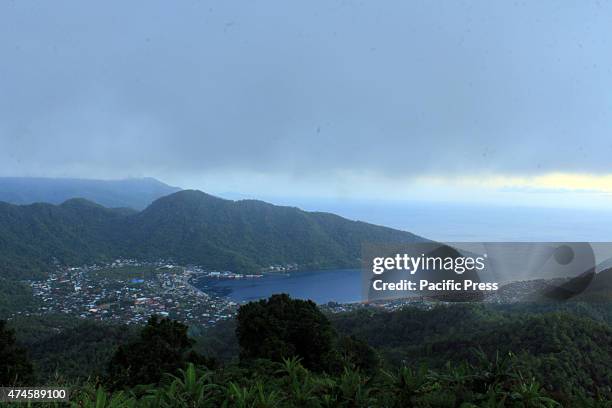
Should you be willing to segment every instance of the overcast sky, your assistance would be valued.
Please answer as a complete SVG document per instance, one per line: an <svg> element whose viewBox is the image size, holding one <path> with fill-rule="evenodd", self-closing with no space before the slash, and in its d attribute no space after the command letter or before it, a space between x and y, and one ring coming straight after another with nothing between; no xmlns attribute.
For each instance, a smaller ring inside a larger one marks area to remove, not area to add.
<svg viewBox="0 0 612 408"><path fill-rule="evenodd" d="M151 176L176 185L217 192L230 191L248 194L359 197L415 198L415 194L453 200L472 188L490 195L531 192L587 192L607 195L612 189L612 4L604 1L303 1L141 1L70 2L58 2L0 1L0 175L21 175L114 178Z"/></svg>

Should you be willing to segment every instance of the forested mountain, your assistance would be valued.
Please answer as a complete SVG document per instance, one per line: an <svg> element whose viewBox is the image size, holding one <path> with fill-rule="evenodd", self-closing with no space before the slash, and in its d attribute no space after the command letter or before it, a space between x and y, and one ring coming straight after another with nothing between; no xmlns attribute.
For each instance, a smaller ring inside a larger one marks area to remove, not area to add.
<svg viewBox="0 0 612 408"><path fill-rule="evenodd" d="M603 301L608 302L612 297L612 268L609 268L597 273L594 277L588 288L582 293L576 298L587 301Z"/></svg>
<svg viewBox="0 0 612 408"><path fill-rule="evenodd" d="M84 198L107 207L126 207L138 210L142 210L155 200L163 196L179 191L180 188L170 186L152 178L139 178L120 180L103 180L58 178L1 177L0 182L0 201L21 205L36 203L43 203L59 204L69 199L76 197Z"/></svg>
<svg viewBox="0 0 612 408"><path fill-rule="evenodd" d="M122 221L128 216L124 210L112 210L82 199L72 199L58 206L40 203L26 206L18 206L0 202L0 276L11 278L26 278L43 275L55 261L71 264L109 258L116 255L119 249L117 238Z"/></svg>
<svg viewBox="0 0 612 408"><path fill-rule="evenodd" d="M246 404L242 406L437 407L608 407L612 393L612 315L609 303L554 302L542 304L498 305L456 304L430 308L408 307L395 311L384 311L371 307L348 313L322 315L314 303L276 295L271 298L243 305L236 319L206 329L190 331L183 324L153 317L145 327L128 327L75 319L56 315L18 317L9 322L8 328L14 330L19 346L27 349L39 384L57 384L57 376L72 385L88 378L97 385L120 389L133 399L140 399L139 384L150 384L151 392L168 393L169 406L222 406L224 401L231 407L239 390L243 397L253 399L264 393L281 398L273 405ZM184 377L178 369L194 362L203 372L205 393L191 392L162 380L164 372ZM72 395L91 392L85 384ZM301 365L285 372L288 361ZM96 400L103 389L84 398ZM150 406L143 398L137 406ZM198 398L201 404L195 404L190 398Z"/></svg>
<svg viewBox="0 0 612 408"><path fill-rule="evenodd" d="M54 261L72 265L110 259L121 256L145 259L171 258L177 262L198 264L206 267L229 269L237 271L255 271L270 265L295 263L303 267L316 268L358 266L362 242L411 242L422 239L410 233L350 220L332 214L301 211L297 208L276 206L255 200L234 201L221 199L195 190L184 190L159 199L139 213L121 209L109 209L83 199L71 199L59 205L37 204L22 206L0 203L0 277L30 277L43 274Z"/></svg>
<svg viewBox="0 0 612 408"><path fill-rule="evenodd" d="M355 336L381 352L385 359L393 365L418 366L423 363L432 368L441 368L448 364L458 364L465 361L473 361L475 350L479 350L490 356L497 354L504 356L513 353L526 376L537 378L554 396L569 395L579 390L592 395L609 394L612 386L612 335L610 303L586 304L588 303L564 303L504 305L468 304L436 307L430 310L408 308L392 313L369 310L338 316L333 319L336 328L343 334Z"/></svg>

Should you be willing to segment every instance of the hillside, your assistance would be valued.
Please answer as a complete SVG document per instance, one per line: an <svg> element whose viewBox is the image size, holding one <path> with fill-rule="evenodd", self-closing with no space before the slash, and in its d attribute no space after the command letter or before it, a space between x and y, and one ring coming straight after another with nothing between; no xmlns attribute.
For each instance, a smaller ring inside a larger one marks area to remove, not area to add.
<svg viewBox="0 0 612 408"><path fill-rule="evenodd" d="M67 264L76 264L99 259L106 259L118 253L118 238L122 221L127 217L125 211L108 209L83 199L72 199L58 206L44 203L20 206L0 202L0 276L11 278L24 278L40 276L44 274L55 260Z"/></svg>
<svg viewBox="0 0 612 408"><path fill-rule="evenodd" d="M498 353L503 357L510 352L516 354L525 373L535 377L549 390L556 394L570 395L577 390L586 390L591 396L603 391L609 392L612 382L610 361L612 361L612 328L605 319L593 319L582 312L589 306L582 304L566 305L558 302L540 310L539 304L525 304L514 310L505 306L469 305L439 306L430 310L408 308L395 312L379 312L365 311L333 317L334 324L341 333L355 336L377 349L393 365L406 364L413 367L424 364L432 368L442 368L449 362L456 364L474 359L474 350L480 350L490 356ZM601 310L610 310L608 302Z"/></svg>
<svg viewBox="0 0 612 408"><path fill-rule="evenodd" d="M45 203L58 204L75 197L80 197L100 204L107 207L124 207L141 210L160 197L179 191L179 188L170 186L152 178L116 180L103 180L59 178L1 177L0 182L0 201L21 205L36 203Z"/></svg>
<svg viewBox="0 0 612 408"><path fill-rule="evenodd" d="M568 407L585 406L608 407L595 401L609 401L612 382L612 333L609 304L595 306L585 304L550 303L507 306L458 304L435 307L429 310L417 307L408 307L395 311L383 311L369 307L355 312L327 315L332 324L331 335L344 340L336 343L345 353L350 370L359 365L365 386L374 386L373 395L380 396L390 385L386 381L397 381L397 388L387 389L396 399L400 392L407 392L410 398L424 398L427 393L454 395L459 401L472 400L483 402L475 396L480 393L500 393L501 382L493 381L496 377L514 388L519 381L540 385L532 389L518 388L531 394L538 390ZM135 333L141 329L51 315L44 318L30 316L13 319L9 324L31 357L40 380L44 383L55 379L58 374L69 380L104 377L110 358L119 345L135 340ZM266 360L258 360L258 364L236 364L243 356L245 337L237 336L239 327L254 325L255 340L267 344L273 340L299 345L302 338L285 337L283 330L270 330L270 325L277 328L285 323L293 328L295 307L266 308L260 303L248 306L258 317L232 320L203 330L188 331L195 337L195 350L205 357L201 362L214 369L224 365L211 376L224 385L231 381L248 386L253 379L262 378L266 388L281 392L286 384L278 365ZM308 339L319 338L330 331L325 320L315 320ZM424 406L460 406L452 402L445 404L372 403L352 406ZM326 381L339 380L333 372L326 374ZM523 405L519 404L502 405L515 407L556 405ZM136 349L145 354L147 347ZM272 313L273 319L266 318L266 313ZM520 394L512 393L514 399L518 399ZM604 319L595 316L603 312ZM299 403L286 406L306 406ZM490 406L480 404L463 406Z"/></svg>
<svg viewBox="0 0 612 408"><path fill-rule="evenodd" d="M577 296L577 299L586 301L605 302L612 300L612 267L607 269L603 270L595 275L592 281L585 291Z"/></svg>
<svg viewBox="0 0 612 408"><path fill-rule="evenodd" d="M221 199L199 191L185 190L160 198L140 213L117 209L109 209L83 199L71 199L60 205L38 204L23 206L0 203L0 274L6 277L30 277L40 275L56 260L60 263L73 265L124 256L145 259L171 258L178 262L198 264L210 268L230 269L236 271L254 271L270 265L294 263L306 268L349 267L358 265L362 242L411 242L422 239L410 233L350 220L331 214L302 211L298 208L277 206L254 200L234 201Z"/></svg>

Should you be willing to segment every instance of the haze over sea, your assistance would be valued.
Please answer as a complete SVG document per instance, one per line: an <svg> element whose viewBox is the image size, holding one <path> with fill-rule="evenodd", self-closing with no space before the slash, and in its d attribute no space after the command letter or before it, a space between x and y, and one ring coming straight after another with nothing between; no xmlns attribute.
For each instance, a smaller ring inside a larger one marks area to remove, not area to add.
<svg viewBox="0 0 612 408"><path fill-rule="evenodd" d="M306 203L301 206L307 210L328 211L352 219L364 221L408 231L430 239L449 242L485 242L489 241L516 242L546 241L557 242L612 242L612 209L596 208L557 208L491 205L430 203L383 203L319 201L315 203Z"/></svg>
<svg viewBox="0 0 612 408"><path fill-rule="evenodd" d="M450 242L469 241L506 241L511 242L550 241L554 242L567 241L612 242L612 211L601 209L579 209L469 205L420 203L392 204L329 202L306 203L300 207L309 210L328 211L345 217L406 230L431 239ZM331 301L344 302L360 301L361 294L360 270L329 270L293 273L288 276L267 276L263 279L249 280L224 280L213 283L217 288L226 290L231 298L237 301L249 301L266 297L274 293L285 292L296 298L311 299L321 304Z"/></svg>

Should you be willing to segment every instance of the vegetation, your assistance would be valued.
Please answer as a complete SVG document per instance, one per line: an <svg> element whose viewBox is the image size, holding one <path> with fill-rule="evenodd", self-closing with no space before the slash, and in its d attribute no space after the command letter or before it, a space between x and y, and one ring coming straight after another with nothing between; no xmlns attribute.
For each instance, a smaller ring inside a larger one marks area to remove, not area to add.
<svg viewBox="0 0 612 408"><path fill-rule="evenodd" d="M510 311L503 307L490 307L483 305L460 305L440 306L428 311L411 308L392 313L364 311L335 319L335 325L340 332L353 334L379 350L388 364L396 367L400 365L417 366L425 364L431 368L443 368L449 361L455 364L474 361L473 349L479 349L489 356L512 353L516 355L517 364L525 377L534 378L553 396L562 401L574 394L612 398L612 328L609 323L570 313L567 306L558 306L560 310L541 313L529 312L527 306Z"/></svg>
<svg viewBox="0 0 612 408"><path fill-rule="evenodd" d="M410 307L394 312L377 311L373 308L341 315L326 316L311 302L292 299L285 295L276 295L271 298L242 306L237 320L198 334L198 339L190 338L188 328L179 322L155 317L138 334L113 345L96 343L108 350L107 369L103 375L81 378L65 375L62 380L49 379L48 383L68 382L73 388L71 399L73 406L121 407L125 406L160 407L437 407L610 407L612 398L612 329L609 323L610 305L560 304L541 304L514 306L490 306L467 304L435 307L429 310ZM236 352L218 362L208 358L223 343ZM23 353L12 353L20 357L5 368L28 367L28 357ZM88 329L79 323L61 333L66 338L77 332L84 334ZM31 353L36 368L41 354ZM109 334L114 326L99 326ZM12 326L26 327L22 322L11 322ZM90 332L98 324L88 322ZM16 348L13 335L9 348ZM46 357L55 352L49 347Z"/></svg>
<svg viewBox="0 0 612 408"><path fill-rule="evenodd" d="M122 267L118 267L96 270L89 272L89 276L93 279L112 279L126 281L133 279L153 279L158 273L157 269L152 266L124 266Z"/></svg>
<svg viewBox="0 0 612 408"><path fill-rule="evenodd" d="M34 365L36 377L33 383L42 384L60 380L79 382L104 377L109 361L112 357L116 348L133 340L137 334L136 328L116 325L104 324L96 321L77 319L67 316L52 316L13 319L10 324L16 331L18 341L27 349Z"/></svg>
<svg viewBox="0 0 612 408"><path fill-rule="evenodd" d="M155 384L159 382L164 373L175 374L189 362L195 362L204 363L204 359L197 355L192 349L194 341L187 336L188 327L179 322L168 319L161 319L157 316L152 316L140 334L139 338L118 348L108 365L108 381L113 388L120 388L131 387L141 384Z"/></svg>
<svg viewBox="0 0 612 408"><path fill-rule="evenodd" d="M34 310L38 305L36 300L32 294L31 288L22 282L0 278L0 318L9 316L14 313L18 312L22 313Z"/></svg>
<svg viewBox="0 0 612 408"><path fill-rule="evenodd" d="M318 372L329 371L334 371L339 358L335 353L335 332L326 316L321 313L312 301L294 300L287 295L275 295L268 299L250 303L240 308L237 318L238 325L236 331L236 335L240 345L240 356L241 360L265 358L276 362L280 362L287 358L301 358L305 367Z"/></svg>
<svg viewBox="0 0 612 408"><path fill-rule="evenodd" d="M179 262L198 264L205 267L238 271L255 271L274 264L298 264L303 267L321 268L358 266L362 242L411 242L419 238L409 233L349 220L330 214L305 212L293 207L281 207L254 200L233 201L217 198L198 191L181 191L157 200L143 211L138 213L117 209L109 209L82 199L69 200L60 205L42 204L18 206L0 202L0 276L17 280L43 276L56 262L71 265L109 260L121 256L152 260L171 258Z"/></svg>
<svg viewBox="0 0 612 408"><path fill-rule="evenodd" d="M19 280L44 276L53 266L56 261L65 264L81 264L91 261L109 259L117 250L116 246L121 232L114 227L121 223L125 216L123 211L107 209L96 204L80 199L72 199L59 206L47 204L35 204L27 206L17 206L0 202L0 276L6 279Z"/></svg>
<svg viewBox="0 0 612 408"><path fill-rule="evenodd" d="M560 405L547 396L539 384L531 379L525 379L512 368L512 363L502 359L484 361L479 365L471 366L449 367L443 371L432 371L422 368L416 370L404 367L393 372L385 372L376 377L370 377L357 370L348 367L337 376L314 373L303 367L299 359L286 359L281 363L263 363L247 370L236 367L220 371L200 369L190 364L176 376L168 376L159 387L144 387L136 391L107 394L103 388L91 388L75 396L74 405L82 406L203 407L399 407L544 407L555 407Z"/></svg>
<svg viewBox="0 0 612 408"><path fill-rule="evenodd" d="M28 385L33 379L33 367L27 356L25 349L17 345L16 342L14 331L6 327L6 321L0 321L0 385Z"/></svg>

